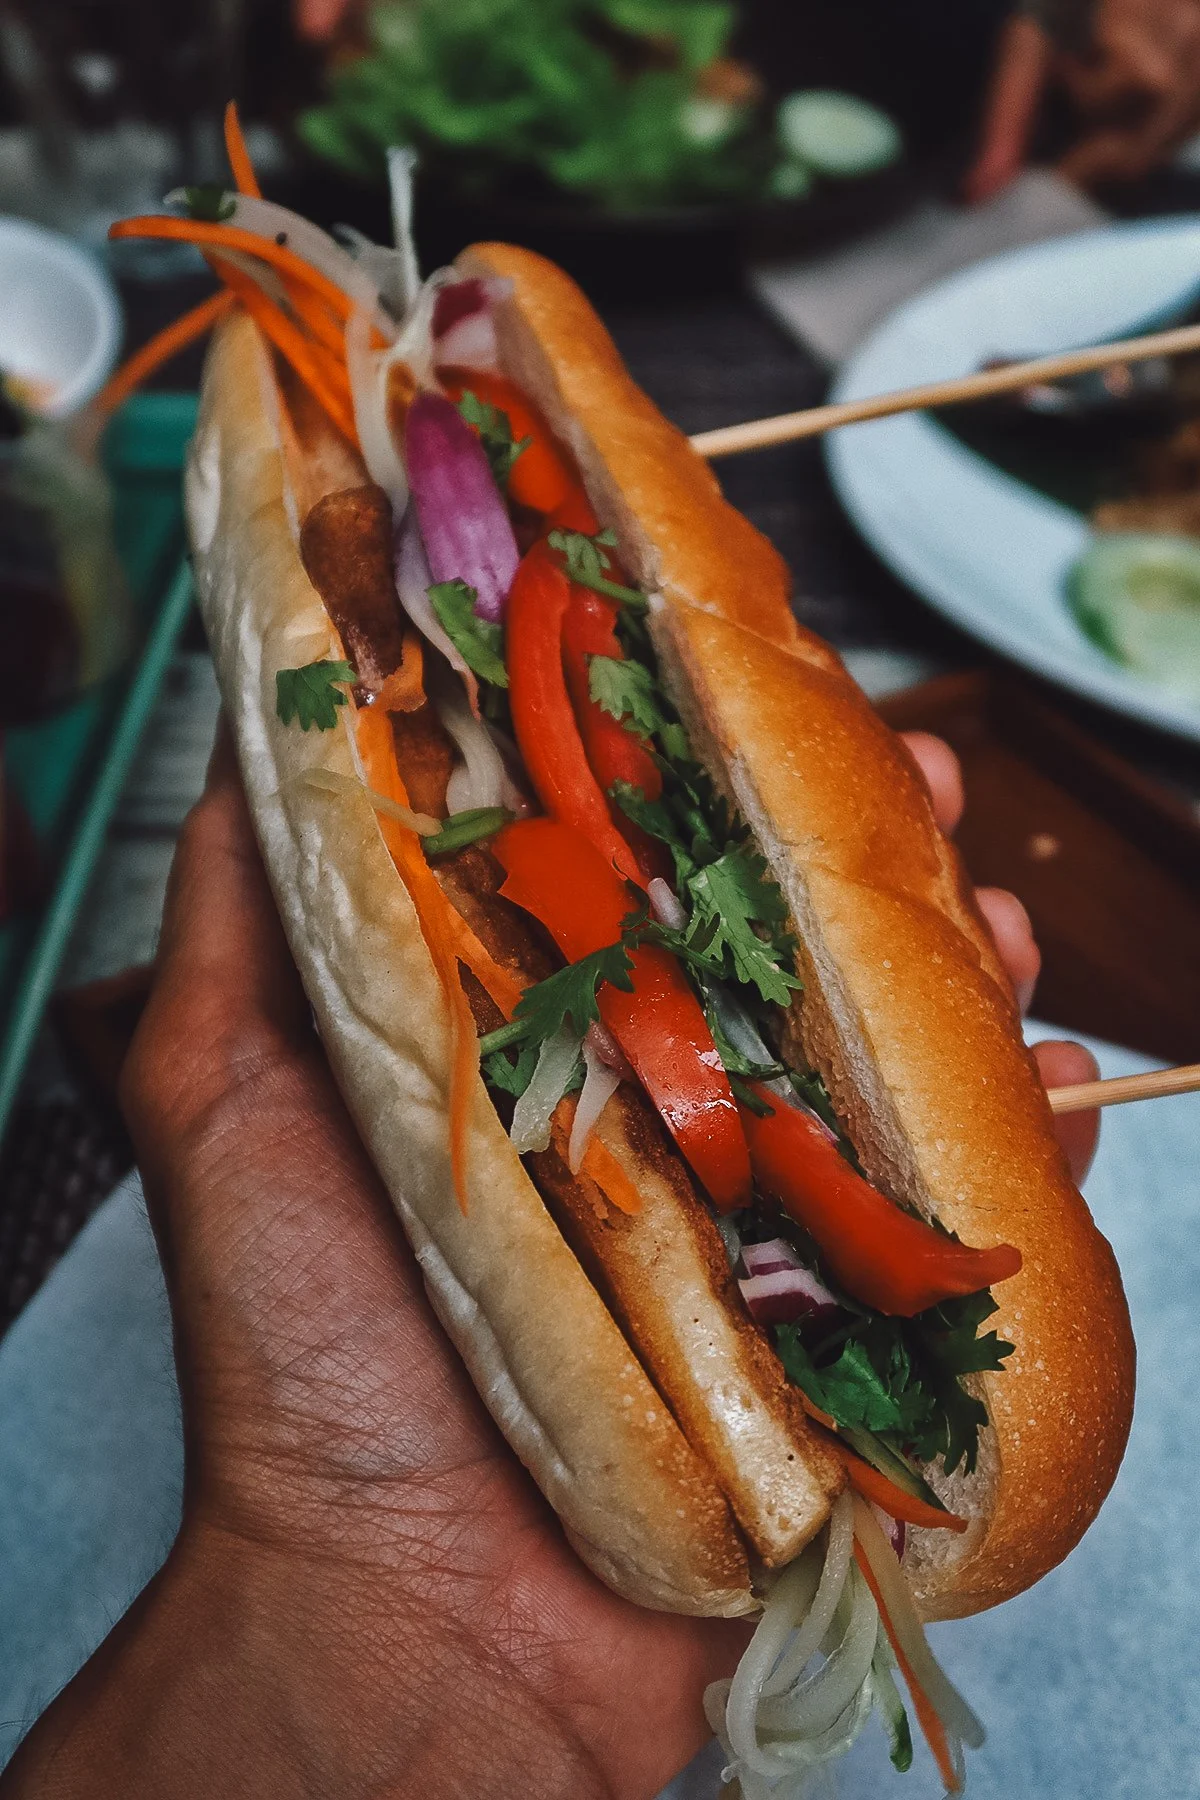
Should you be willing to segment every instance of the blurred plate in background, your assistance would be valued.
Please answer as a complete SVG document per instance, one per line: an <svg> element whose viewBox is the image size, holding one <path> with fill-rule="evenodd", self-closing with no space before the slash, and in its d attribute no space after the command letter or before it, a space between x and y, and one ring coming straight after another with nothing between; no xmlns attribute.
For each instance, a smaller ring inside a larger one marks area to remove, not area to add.
<svg viewBox="0 0 1200 1800"><path fill-rule="evenodd" d="M995 649L1067 688L1178 735L1200 742L1200 708L1115 663L1083 633L1064 600L1065 575L1089 538L1086 518L1014 479L971 450L926 414L912 414L845 428L826 440L832 480L851 517L876 552L912 587L954 623ZM845 366L831 398L848 400L972 372L992 357L1031 356L1114 337L1193 296L1200 267L1200 220L1173 218L1112 227L1004 254L954 276L905 304L871 335Z"/></svg>

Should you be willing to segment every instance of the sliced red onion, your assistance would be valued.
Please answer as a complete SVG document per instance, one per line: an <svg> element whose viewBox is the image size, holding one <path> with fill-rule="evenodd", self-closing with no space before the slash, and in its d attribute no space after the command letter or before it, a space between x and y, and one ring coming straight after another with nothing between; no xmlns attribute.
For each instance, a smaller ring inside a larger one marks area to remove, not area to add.
<svg viewBox="0 0 1200 1800"><path fill-rule="evenodd" d="M429 563L435 583L460 579L476 590L476 615L499 623L520 559L511 523L479 439L448 399L423 391L414 398L407 415L405 460Z"/></svg>
<svg viewBox="0 0 1200 1800"><path fill-rule="evenodd" d="M636 1081L636 1075L615 1040L603 1025L597 1020L589 1025L585 1038L599 1059L615 1070L622 1080Z"/></svg>
<svg viewBox="0 0 1200 1800"><path fill-rule="evenodd" d="M760 1324L776 1324L836 1317L841 1311L839 1304L814 1274L805 1268L781 1268L772 1272L739 1279L738 1285L750 1315Z"/></svg>
<svg viewBox="0 0 1200 1800"><path fill-rule="evenodd" d="M433 581L414 511L410 508L397 535L395 571L398 595L405 611L427 640L445 656L450 665L463 676L472 711L478 712L478 686L476 678L448 636L433 610L427 592Z"/></svg>
<svg viewBox="0 0 1200 1800"><path fill-rule="evenodd" d="M673 930L682 930L687 922L686 910L666 880L660 877L653 877L647 885L647 893L652 911L658 922Z"/></svg>
<svg viewBox="0 0 1200 1800"><path fill-rule="evenodd" d="M903 1559L906 1540L905 1523L895 1518L871 1501L871 1508L898 1561Z"/></svg>
<svg viewBox="0 0 1200 1800"><path fill-rule="evenodd" d="M551 1117L566 1089L580 1052L580 1036L565 1024L542 1044L534 1074L525 1092L516 1102L510 1136L519 1154L545 1150L550 1142Z"/></svg>
<svg viewBox="0 0 1200 1800"><path fill-rule="evenodd" d="M795 1249L785 1240L778 1238L764 1243L746 1243L743 1247L743 1262L748 1276L765 1275L788 1269L800 1269L805 1266Z"/></svg>
<svg viewBox="0 0 1200 1800"><path fill-rule="evenodd" d="M585 1079L577 1104L568 1146L568 1163L573 1175L578 1173L595 1125L612 1095L621 1082L621 1076L597 1055L585 1037L583 1048Z"/></svg>
<svg viewBox="0 0 1200 1800"><path fill-rule="evenodd" d="M372 480L386 492L392 505L393 520L401 520L408 502L408 483L388 417L388 361L372 349L370 339L371 321L362 307L355 307L348 320L345 331L346 360L359 447Z"/></svg>

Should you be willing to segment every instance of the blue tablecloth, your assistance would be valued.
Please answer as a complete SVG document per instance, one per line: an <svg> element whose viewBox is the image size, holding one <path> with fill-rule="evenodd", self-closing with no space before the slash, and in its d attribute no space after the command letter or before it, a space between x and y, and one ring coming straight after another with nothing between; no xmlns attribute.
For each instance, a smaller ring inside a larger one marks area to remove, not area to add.
<svg viewBox="0 0 1200 1800"><path fill-rule="evenodd" d="M1087 1196L1122 1265L1139 1344L1139 1399L1130 1449L1113 1495L1082 1547L1032 1592L981 1618L933 1628L935 1648L989 1727L989 1743L970 1763L970 1789L982 1800L1195 1800L1200 1793L1200 1693L1195 1649L1200 1632L1200 1532L1197 1521L1200 1415L1200 1095L1110 1110ZM183 1463L164 1285L137 1184L131 1181L96 1216L0 1347L0 1763L51 1696L95 1647L161 1561L177 1528ZM914 1772L901 1779L887 1765L882 1735L873 1725L838 1778L841 1800L927 1800L939 1790L931 1764L920 1750ZM712 1800L720 1762L709 1753L673 1786L673 1800ZM1105 1074L1146 1067L1140 1058L1098 1046Z"/></svg>

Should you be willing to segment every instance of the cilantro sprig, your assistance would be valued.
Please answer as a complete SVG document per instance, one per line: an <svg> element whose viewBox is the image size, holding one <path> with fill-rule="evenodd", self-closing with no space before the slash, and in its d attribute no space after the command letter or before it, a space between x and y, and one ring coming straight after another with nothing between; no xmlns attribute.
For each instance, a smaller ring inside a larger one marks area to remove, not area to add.
<svg viewBox="0 0 1200 1800"><path fill-rule="evenodd" d="M508 677L502 655L503 631L501 625L480 618L475 612L476 590L460 579L432 585L427 592L435 613L451 641L475 674L495 687L508 688Z"/></svg>
<svg viewBox="0 0 1200 1800"><path fill-rule="evenodd" d="M348 661L321 660L296 668L279 670L276 674L276 708L278 716L286 726L296 719L305 731L314 726L323 731L333 729L337 722L337 709L347 703L346 687L355 683L355 671Z"/></svg>
<svg viewBox="0 0 1200 1800"><path fill-rule="evenodd" d="M977 1461L979 1429L988 1421L985 1407L961 1385L963 1375L999 1369L1014 1347L993 1331L980 1335L979 1326L998 1309L990 1291L944 1302L912 1319L874 1315L855 1308L849 1322L817 1346L809 1347L796 1324L775 1327L776 1346L788 1376L845 1430L869 1433L897 1456L927 1462L941 1457L948 1473L963 1464L970 1473Z"/></svg>
<svg viewBox="0 0 1200 1800"><path fill-rule="evenodd" d="M626 992L632 992L632 960L625 940L616 942L573 962L525 990L509 1023L480 1038L480 1054L485 1057L520 1043L541 1044L567 1023L580 1036L600 1017L597 990L605 981Z"/></svg>
<svg viewBox="0 0 1200 1800"><path fill-rule="evenodd" d="M224 223L234 216L236 208L236 197L220 184L206 183L183 188L181 199L188 216L195 221L211 223Z"/></svg>
<svg viewBox="0 0 1200 1800"><path fill-rule="evenodd" d="M516 461L533 442L531 435L515 440L509 415L499 407L483 400L470 389L465 389L456 408L464 420L476 429L498 487L502 494L507 492L509 478Z"/></svg>
<svg viewBox="0 0 1200 1800"><path fill-rule="evenodd" d="M548 535L548 545L563 556L567 573L574 582L620 602L623 606L638 612L644 611L648 604L645 595L638 590L613 581L607 572L611 564L606 552L617 544L615 535L609 528L592 535L565 529L554 529Z"/></svg>

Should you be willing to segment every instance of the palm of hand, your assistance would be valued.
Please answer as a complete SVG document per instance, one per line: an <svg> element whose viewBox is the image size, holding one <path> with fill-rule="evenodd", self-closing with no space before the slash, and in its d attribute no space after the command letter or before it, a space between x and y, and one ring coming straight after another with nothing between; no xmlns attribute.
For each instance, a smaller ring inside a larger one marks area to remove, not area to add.
<svg viewBox="0 0 1200 1800"><path fill-rule="evenodd" d="M507 1450L426 1304L417 1268L325 1066L262 871L228 745L217 751L207 796L190 818L173 871L154 993L126 1071L125 1098L172 1295L189 1457L184 1526L175 1559L201 1556L201 1586L234 1583L247 1638L267 1645L273 1678L302 1685L303 1730L318 1749L323 1800L360 1792L477 1793L482 1771L489 1793L652 1796L706 1737L699 1701L706 1682L731 1670L747 1628L649 1613L617 1599L578 1563L537 1490ZM1026 919L1010 896L980 895L1017 984L1030 985L1037 961ZM943 826L952 827L962 803L953 760L934 740L912 738ZM1088 1065L1062 1045L1042 1059L1053 1080L1087 1079ZM1073 1148L1085 1161L1091 1128L1080 1119Z"/></svg>
<svg viewBox="0 0 1200 1800"><path fill-rule="evenodd" d="M730 1669L745 1629L648 1613L615 1598L578 1563L540 1494L507 1450L426 1304L415 1262L330 1079L274 914L239 793L226 769L190 822L174 876L155 992L126 1076L127 1103L172 1292L189 1449L186 1529L250 1548L268 1595L304 1596L312 1648L335 1667L352 1656L356 1683L392 1694L397 1646L418 1634L425 1673L466 1720L475 1712L526 1745L527 1774L546 1756L569 1762L574 1793L653 1794L705 1738L699 1700L705 1682ZM364 1626L339 1641L346 1619Z"/></svg>

